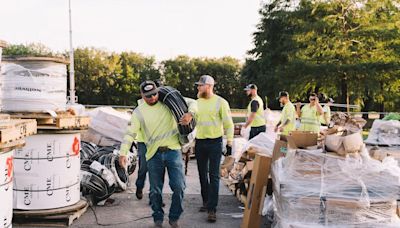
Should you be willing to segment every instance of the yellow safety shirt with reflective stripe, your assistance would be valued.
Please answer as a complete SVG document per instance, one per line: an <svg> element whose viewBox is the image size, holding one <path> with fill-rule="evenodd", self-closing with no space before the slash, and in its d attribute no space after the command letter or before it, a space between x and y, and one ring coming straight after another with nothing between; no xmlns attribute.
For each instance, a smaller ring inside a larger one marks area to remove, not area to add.
<svg viewBox="0 0 400 228"><path fill-rule="evenodd" d="M320 127L319 116L320 116L315 105L311 107L310 104L305 104L301 110L301 119L300 126L299 130L304 131L309 131L317 133L321 132L320 131Z"/></svg>
<svg viewBox="0 0 400 228"><path fill-rule="evenodd" d="M146 156L146 160L150 160L154 155L159 147L167 147L170 149L177 150L181 148L179 141L177 123L168 107L159 101L156 105L151 106L146 103L139 106L135 109L131 119L131 125L128 129L121 147L120 153L124 155L128 154L131 144L138 133L142 134L145 143L147 148Z"/></svg>
<svg viewBox="0 0 400 228"><path fill-rule="evenodd" d="M196 139L213 139L218 138L224 135L224 129L225 129L228 141L233 141L234 131L234 126L231 115L229 104L225 99L217 95L213 95L210 99L198 98L197 103L198 110L195 114L196 124Z"/></svg>
<svg viewBox="0 0 400 228"><path fill-rule="evenodd" d="M137 136L136 137L136 141L139 142L144 142L143 136L142 136L141 132L138 132ZM139 99L137 102L138 106L139 106L145 103L143 99Z"/></svg>
<svg viewBox="0 0 400 228"><path fill-rule="evenodd" d="M331 110L329 106L327 105L325 105L323 109L324 110L324 114L322 115L320 115L320 123L323 124L328 125L330 123L331 117ZM327 118L328 122L325 121L325 115Z"/></svg>
<svg viewBox="0 0 400 228"><path fill-rule="evenodd" d="M284 107L282 111L281 117L280 121L282 125L288 121L289 121L288 124L283 127L281 134L284 135L288 135L290 131L294 131L295 129L295 123L296 119L295 114L296 113L294 105L290 102L288 102Z"/></svg>
<svg viewBox="0 0 400 228"><path fill-rule="evenodd" d="M264 116L264 112L263 107L264 106L263 101L259 96L257 96L251 100L247 108L248 116L249 117L252 112L251 109L251 104L254 100L258 102L259 106L256 112L256 113L255 117L250 125L252 127L257 127L264 126L266 123Z"/></svg>

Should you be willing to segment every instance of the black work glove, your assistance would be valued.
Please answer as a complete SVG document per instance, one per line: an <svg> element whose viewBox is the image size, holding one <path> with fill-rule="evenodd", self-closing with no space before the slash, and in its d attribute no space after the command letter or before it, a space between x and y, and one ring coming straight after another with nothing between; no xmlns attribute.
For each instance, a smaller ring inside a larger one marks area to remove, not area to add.
<svg viewBox="0 0 400 228"><path fill-rule="evenodd" d="M226 153L223 155L228 156L232 155L232 146L228 145L226 145Z"/></svg>

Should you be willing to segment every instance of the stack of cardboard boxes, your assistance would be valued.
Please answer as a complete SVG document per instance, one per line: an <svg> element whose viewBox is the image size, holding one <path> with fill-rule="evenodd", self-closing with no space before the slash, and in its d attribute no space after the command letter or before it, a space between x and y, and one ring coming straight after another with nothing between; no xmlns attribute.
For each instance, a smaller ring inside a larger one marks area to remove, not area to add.
<svg viewBox="0 0 400 228"><path fill-rule="evenodd" d="M400 170L395 159L386 159L383 163L370 158L363 144L359 139L361 133L349 131L353 129L362 128L362 120L360 125L344 126L349 122L336 123L333 129L335 133L332 133L332 128L318 139L316 134L304 132L293 132L283 140L278 140L275 145L272 168L273 179L275 214L274 218L276 227L400 227L400 220L397 214L397 202L400 186ZM337 150L327 149L324 144L328 140L326 136L334 134L340 139L333 144ZM342 134L336 130L343 126L346 133ZM347 136L351 136L352 140L347 140L347 144L344 143Z"/></svg>

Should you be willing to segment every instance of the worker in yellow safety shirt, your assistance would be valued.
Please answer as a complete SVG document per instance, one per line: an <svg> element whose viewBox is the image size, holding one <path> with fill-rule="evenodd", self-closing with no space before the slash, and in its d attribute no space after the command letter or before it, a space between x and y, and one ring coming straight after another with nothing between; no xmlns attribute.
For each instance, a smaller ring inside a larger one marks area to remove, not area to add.
<svg viewBox="0 0 400 228"><path fill-rule="evenodd" d="M198 95L197 106L198 110L195 114L196 126L196 137L195 152L200 180L202 200L203 205L200 209L200 212L208 212L207 218L208 222L216 222L216 211L218 203L219 187L219 182L220 178L219 173L222 153L224 129L226 131L227 143L227 154L231 154L234 131L234 127L228 102L223 98L215 94L213 90L215 82L212 76L204 75L196 83L198 91ZM186 123L191 120L188 113L187 117L181 120Z"/></svg>
<svg viewBox="0 0 400 228"><path fill-rule="evenodd" d="M330 107L334 102L335 101L331 98L328 98L327 101L328 102L324 105L323 110L324 111L323 115L320 116L320 123L323 125L328 126L331 120L331 111Z"/></svg>
<svg viewBox="0 0 400 228"><path fill-rule="evenodd" d="M243 128L247 128L249 126L251 127L250 132L249 139L251 139L263 132L266 132L266 122L264 116L264 108L263 110L264 104L262 98L258 96L257 90L257 86L254 84L250 84L246 86L244 90L245 90L247 95L251 100L247 108L247 120Z"/></svg>
<svg viewBox="0 0 400 228"><path fill-rule="evenodd" d="M309 102L311 103L304 105L300 110L301 104L297 102L296 109L297 113L300 119L300 125L299 130L302 131L310 131L315 133L319 133L320 131L320 116L324 113L323 109L319 103L319 99L315 93L311 93L309 97Z"/></svg>
<svg viewBox="0 0 400 228"><path fill-rule="evenodd" d="M126 167L127 163L127 155L131 144L140 133L147 150L145 155L148 169L150 185L150 201L153 212L152 216L156 227L162 227L164 216L164 212L162 208L162 193L165 169L167 169L169 177L169 184L173 193L171 205L169 212L169 224L173 227L179 227L178 221L183 211L183 201L185 185L185 181L182 162L181 147L178 135L178 126L172 113L166 105L158 101L158 89L153 81L145 81L140 86L140 90L144 103L136 108L132 114L131 125L129 126L120 150L120 161L121 166Z"/></svg>
<svg viewBox="0 0 400 228"><path fill-rule="evenodd" d="M296 112L294 105L291 102L289 97L289 93L285 91L281 91L278 98L280 103L283 107L280 120L276 126L275 128L275 132L281 132L281 135L287 136L290 132L295 130Z"/></svg>

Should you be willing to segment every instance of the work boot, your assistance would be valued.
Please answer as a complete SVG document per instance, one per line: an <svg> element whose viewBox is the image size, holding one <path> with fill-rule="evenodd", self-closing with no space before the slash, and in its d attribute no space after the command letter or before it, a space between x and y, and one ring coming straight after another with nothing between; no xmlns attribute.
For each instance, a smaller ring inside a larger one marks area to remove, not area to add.
<svg viewBox="0 0 400 228"><path fill-rule="evenodd" d="M141 189L137 189L136 191L136 195L137 199L141 200L143 197L143 190Z"/></svg>
<svg viewBox="0 0 400 228"><path fill-rule="evenodd" d="M216 221L217 218L216 217L216 212L214 211L209 211L208 213L208 217L207 221L211 223L217 222Z"/></svg>
<svg viewBox="0 0 400 228"><path fill-rule="evenodd" d="M178 221L169 221L170 226L173 228L179 228L180 227L178 223Z"/></svg>
<svg viewBox="0 0 400 228"><path fill-rule="evenodd" d="M200 207L199 212L207 212L207 204L205 203L202 204L204 205Z"/></svg>
<svg viewBox="0 0 400 228"><path fill-rule="evenodd" d="M161 228L163 223L163 221L154 221L154 227L157 228Z"/></svg>

